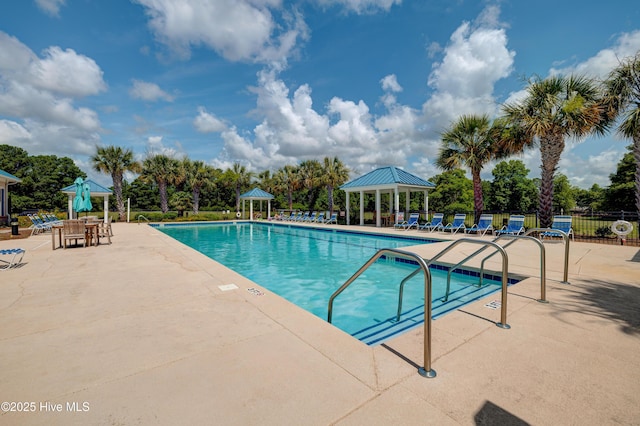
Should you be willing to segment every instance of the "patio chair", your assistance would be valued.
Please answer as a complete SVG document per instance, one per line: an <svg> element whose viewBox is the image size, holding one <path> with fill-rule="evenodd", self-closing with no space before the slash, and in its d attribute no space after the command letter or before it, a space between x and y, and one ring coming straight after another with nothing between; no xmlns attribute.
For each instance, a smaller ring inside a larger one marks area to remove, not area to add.
<svg viewBox="0 0 640 426"><path fill-rule="evenodd" d="M493 214L481 214L477 224L473 224L470 228L467 229L467 233L473 232L479 235L484 236L488 232L492 233L494 230L492 223L493 223Z"/></svg>
<svg viewBox="0 0 640 426"><path fill-rule="evenodd" d="M326 224L335 223L335 224L339 223L337 221L337 213L335 212L331 214L332 215L323 222Z"/></svg>
<svg viewBox="0 0 640 426"><path fill-rule="evenodd" d="M568 215L558 215L553 217L553 220L551 228L553 230L561 231L568 235L573 241L574 234L572 228L572 216ZM541 232L540 236L543 240L546 237L562 237L562 234L559 232L551 231Z"/></svg>
<svg viewBox="0 0 640 426"><path fill-rule="evenodd" d="M28 214L28 216L32 223L31 230L31 236L42 232L50 231L52 225L43 221L39 216Z"/></svg>
<svg viewBox="0 0 640 426"><path fill-rule="evenodd" d="M310 214L309 212L305 212L304 214L296 219L296 221L301 222L303 222L307 221L310 216Z"/></svg>
<svg viewBox="0 0 640 426"><path fill-rule="evenodd" d="M466 214L455 214L453 222L448 224L444 226L441 230L445 232L450 230L454 234L461 230L464 234L466 231L466 227L464 223L466 218Z"/></svg>
<svg viewBox="0 0 640 426"><path fill-rule="evenodd" d="M308 222L314 222L317 215L317 212L315 211L313 211L310 216L309 216L303 221Z"/></svg>
<svg viewBox="0 0 640 426"><path fill-rule="evenodd" d="M398 229L408 230L412 228L414 228L418 229L419 223L418 224L419 217L419 213L410 213L409 219L400 223L394 224L394 228L400 230Z"/></svg>
<svg viewBox="0 0 640 426"><path fill-rule="evenodd" d="M0 256L6 256L11 259L7 260L0 258L0 270L9 269L15 267L20 264L24 255L25 250L20 248L16 248L12 249L6 249L0 250ZM16 261L16 259L19 255L19 257Z"/></svg>
<svg viewBox="0 0 640 426"><path fill-rule="evenodd" d="M67 247L67 241L72 240L77 244L79 239L83 241L83 247L86 247L87 239L88 239L86 231L85 222L81 220L75 219L63 221L63 246L65 250Z"/></svg>
<svg viewBox="0 0 640 426"><path fill-rule="evenodd" d="M444 224L442 222L444 215L443 213L434 213L433 217L432 217L431 221L424 224L417 229L422 230L427 230L432 232L438 229L444 228Z"/></svg>
<svg viewBox="0 0 640 426"><path fill-rule="evenodd" d="M495 235L501 235L505 234L510 235L518 235L525 232L524 224L525 216L523 215L511 215L508 221L507 225L503 226L500 230L495 230Z"/></svg>
<svg viewBox="0 0 640 426"><path fill-rule="evenodd" d="M325 212L322 212L318 213L314 220L312 222L320 223L324 223L324 218Z"/></svg>

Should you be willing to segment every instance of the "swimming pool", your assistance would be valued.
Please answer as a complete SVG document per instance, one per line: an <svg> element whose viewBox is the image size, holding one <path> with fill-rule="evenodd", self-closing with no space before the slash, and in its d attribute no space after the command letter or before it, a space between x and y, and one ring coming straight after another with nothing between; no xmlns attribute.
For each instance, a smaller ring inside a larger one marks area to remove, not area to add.
<svg viewBox="0 0 640 426"><path fill-rule="evenodd" d="M176 224L156 225L160 231L191 247L306 310L326 320L328 301L332 293L357 271L369 258L382 248L399 248L438 241L433 239L382 235L332 229L270 223L225 222L212 224ZM412 329L423 323L424 289L424 276L420 274L410 280L405 287L402 317L396 321L398 289L401 280L417 267L412 264L389 259L378 261L335 300L332 324L368 344L377 344L399 333ZM501 283L499 277L485 276L482 287L473 286L479 282L477 274L467 271L452 274L451 294L447 302L440 301L445 292L447 269L433 264L432 269L433 306L431 315L436 318L482 297L499 290Z"/></svg>

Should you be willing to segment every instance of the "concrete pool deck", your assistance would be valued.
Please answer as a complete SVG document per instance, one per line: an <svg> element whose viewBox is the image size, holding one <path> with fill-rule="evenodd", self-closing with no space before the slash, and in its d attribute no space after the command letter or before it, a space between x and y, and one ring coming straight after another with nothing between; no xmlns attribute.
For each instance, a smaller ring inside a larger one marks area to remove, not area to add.
<svg viewBox="0 0 640 426"><path fill-rule="evenodd" d="M539 247L525 241L509 248L509 271L532 277L508 288L508 331L495 326L501 313L484 305L501 297L495 294L432 322L432 366L438 376L429 380L417 374L417 367L423 365L422 327L372 348L147 225L114 223L113 245L52 250L50 234L0 242L0 249L19 247L27 250L22 266L0 272L0 403L4 401L0 424L52 425L129 424L345 425L490 424L591 425L640 423L640 249L631 247L572 242L569 263L569 284L562 284L563 243L545 242L547 267L546 304L540 303ZM448 242L408 248L427 257L441 250ZM363 230L452 238L449 234L367 228ZM479 247L464 244L444 260L454 262ZM223 291L219 286L235 284L238 289ZM499 269L496 256L488 268Z"/></svg>

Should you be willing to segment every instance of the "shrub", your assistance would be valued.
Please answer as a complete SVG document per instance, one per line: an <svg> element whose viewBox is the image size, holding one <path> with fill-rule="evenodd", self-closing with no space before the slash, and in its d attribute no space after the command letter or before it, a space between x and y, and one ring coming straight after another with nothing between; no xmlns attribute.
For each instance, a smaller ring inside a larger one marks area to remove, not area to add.
<svg viewBox="0 0 640 426"><path fill-rule="evenodd" d="M595 231L595 235L601 238L606 238L610 237L613 233L610 227L608 226L601 226L603 227L598 227Z"/></svg>

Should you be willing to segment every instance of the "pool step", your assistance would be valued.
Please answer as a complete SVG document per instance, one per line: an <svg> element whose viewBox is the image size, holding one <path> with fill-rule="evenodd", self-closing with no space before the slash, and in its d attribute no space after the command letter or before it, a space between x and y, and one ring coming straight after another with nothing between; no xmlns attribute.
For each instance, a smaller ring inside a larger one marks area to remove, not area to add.
<svg viewBox="0 0 640 426"><path fill-rule="evenodd" d="M387 340L400 334L408 331L424 323L424 304L403 311L399 321L396 321L396 317L389 318L374 325L368 327L351 334L368 345L374 345L382 343ZM462 306L496 292L500 290L500 286L492 285L486 285L479 288L471 285L466 285L454 290L450 294L449 301L440 303L432 308L432 319L436 319Z"/></svg>

